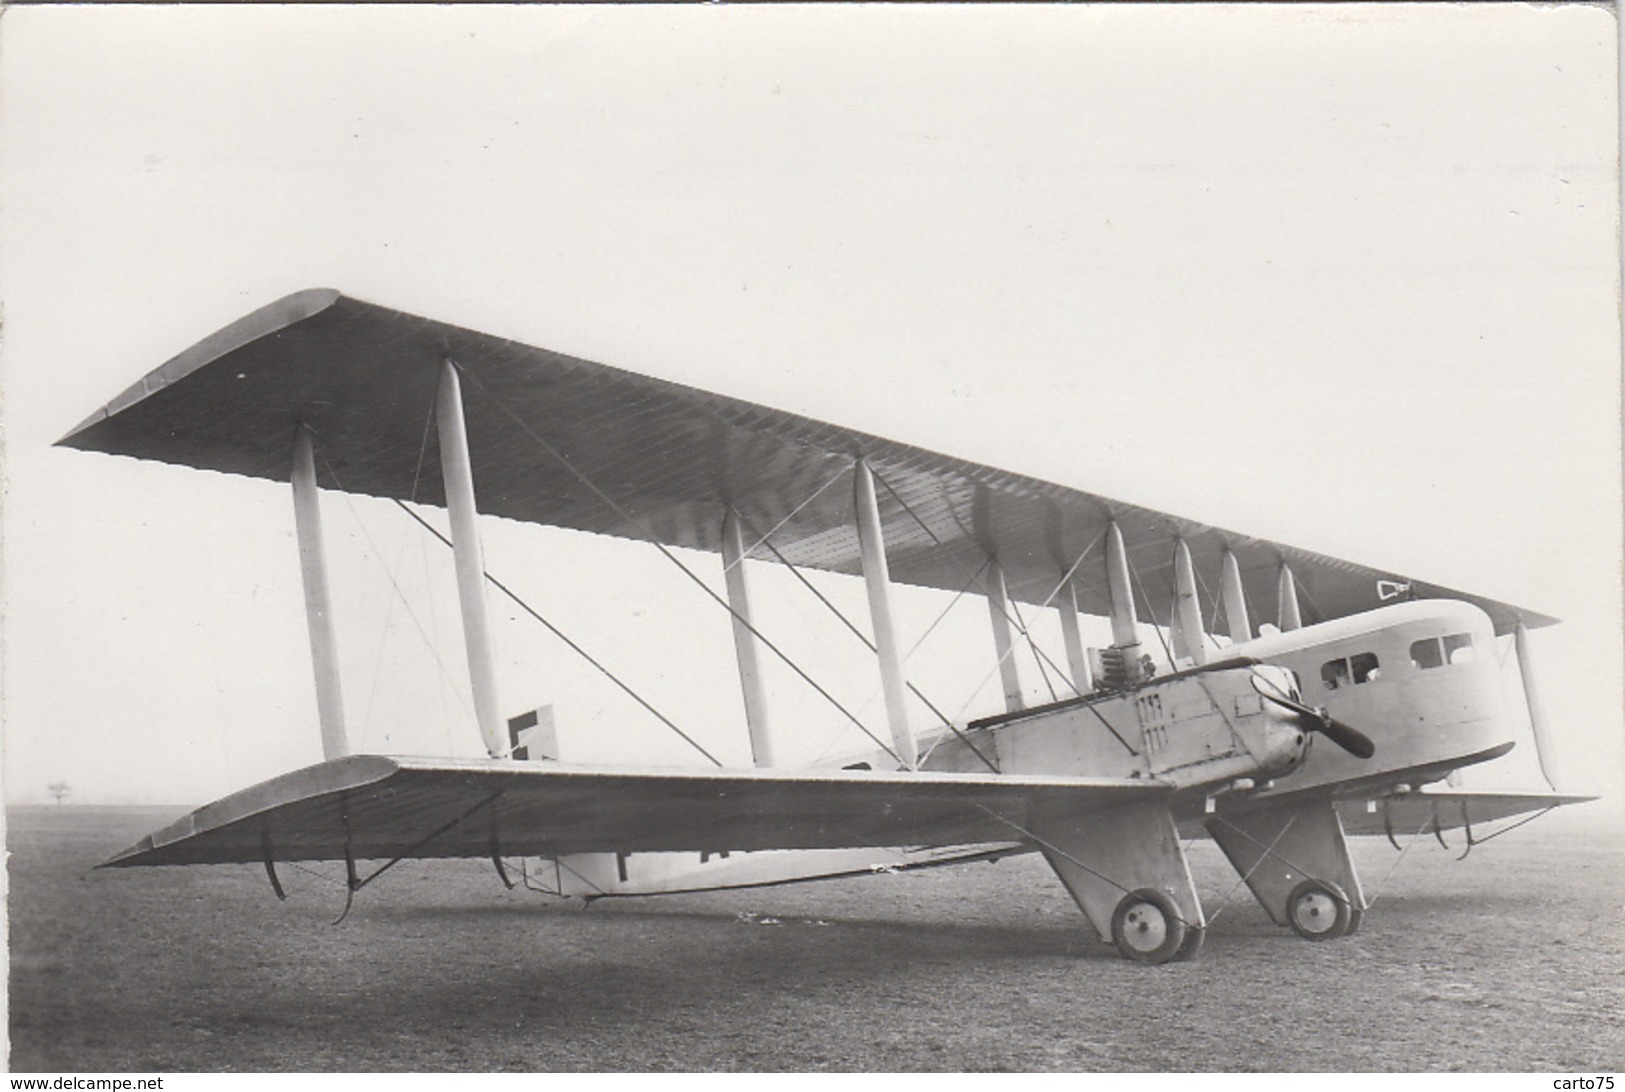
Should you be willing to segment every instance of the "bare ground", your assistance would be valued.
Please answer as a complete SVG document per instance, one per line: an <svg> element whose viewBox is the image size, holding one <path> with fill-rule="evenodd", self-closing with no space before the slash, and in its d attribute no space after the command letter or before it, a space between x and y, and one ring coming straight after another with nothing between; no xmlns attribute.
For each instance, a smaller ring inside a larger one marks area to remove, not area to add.
<svg viewBox="0 0 1625 1092"><path fill-rule="evenodd" d="M283 866L290 901L278 904L257 867L91 871L92 865L173 816L162 809L21 808L8 812L11 1066L15 1071L512 1070L1620 1071L1625 1065L1625 830L1605 817L1554 816L1477 849L1461 864L1429 839L1399 856L1382 840L1359 842L1355 855L1375 905L1357 936L1315 945L1271 925L1210 843L1192 846L1192 867L1213 924L1199 960L1157 968L1128 964L1098 940L1037 857L906 874L763 890L597 903L589 909L500 886L487 862L404 863L361 894L348 920L331 926L344 900L335 882Z"/></svg>

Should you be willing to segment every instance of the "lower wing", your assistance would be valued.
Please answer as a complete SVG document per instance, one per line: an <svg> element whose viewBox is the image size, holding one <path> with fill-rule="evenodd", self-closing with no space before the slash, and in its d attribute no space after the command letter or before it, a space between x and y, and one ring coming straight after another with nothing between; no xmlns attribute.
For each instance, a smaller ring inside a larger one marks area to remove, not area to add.
<svg viewBox="0 0 1625 1092"><path fill-rule="evenodd" d="M1544 793L1508 793L1492 792L1419 791L1364 800L1338 800L1337 810L1348 835L1387 835L1392 838L1472 827L1528 813L1540 814L1557 807L1590 801L1597 797Z"/></svg>
<svg viewBox="0 0 1625 1092"><path fill-rule="evenodd" d="M350 756L284 775L200 808L105 862L109 866L322 860L556 855L577 853L958 846L1023 840L1034 816L1082 815L1173 793L1173 785L1155 780L907 772L631 769L502 760L465 760Z"/></svg>

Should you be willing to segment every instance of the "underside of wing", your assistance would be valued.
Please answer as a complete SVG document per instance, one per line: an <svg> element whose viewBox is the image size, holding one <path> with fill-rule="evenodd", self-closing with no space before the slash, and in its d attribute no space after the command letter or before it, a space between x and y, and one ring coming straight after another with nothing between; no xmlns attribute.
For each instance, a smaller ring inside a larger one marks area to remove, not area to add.
<svg viewBox="0 0 1625 1092"><path fill-rule="evenodd" d="M204 806L106 862L112 866L276 861L554 855L595 852L728 851L886 846L947 846L1020 840L1035 815L1083 815L1174 791L1157 780L843 771L620 769L502 760L445 760L353 756L296 771Z"/></svg>
<svg viewBox="0 0 1625 1092"><path fill-rule="evenodd" d="M725 507L737 511L757 537L772 530L772 551L758 547L755 557L840 573L856 574L862 565L848 476L856 459L865 460L881 483L878 498L891 575L898 582L958 592L991 556L999 559L1012 599L1047 604L1069 572L1082 610L1103 615L1110 605L1103 564L1080 565L1115 520L1156 620L1170 618L1175 538L1183 539L1198 570L1218 573L1224 549L1234 553L1250 601L1273 606L1282 562L1292 566L1306 623L1341 617L1381 605L1381 581L1416 597L1464 599L1488 611L1499 632L1553 621L1538 614L1414 578L1259 539L762 406L623 371L314 289L279 300L211 336L152 372L64 437L64 445L286 482L295 430L310 428L322 452L319 479L327 488L430 504L443 504L436 437L428 427L442 363L449 358L461 368L473 474L482 512L523 521L717 551Z"/></svg>
<svg viewBox="0 0 1625 1092"><path fill-rule="evenodd" d="M1346 833L1353 835L1385 835L1396 839L1488 824L1526 814L1537 815L1558 807L1592 801L1597 797L1544 793L1423 791L1383 797L1372 801L1339 801L1338 810Z"/></svg>

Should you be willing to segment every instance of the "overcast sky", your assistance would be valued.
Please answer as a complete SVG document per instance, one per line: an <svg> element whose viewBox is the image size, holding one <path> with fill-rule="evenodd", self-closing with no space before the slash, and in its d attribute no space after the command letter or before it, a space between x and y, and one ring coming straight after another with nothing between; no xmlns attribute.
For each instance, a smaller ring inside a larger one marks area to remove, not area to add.
<svg viewBox="0 0 1625 1092"><path fill-rule="evenodd" d="M1616 30L1607 10L1512 5L995 7L26 7L7 10L0 42L0 147L3 151L5 786L10 801L42 800L47 781L69 781L79 802L200 802L320 757L287 490L273 485L49 447L93 409L196 339L280 295L314 285L1488 595L1566 620L1535 640L1566 787L1616 790L1622 780ZM364 749L474 754L447 558L386 507L327 496L351 727ZM488 531L489 564L732 760L747 753L725 617L697 621L682 580L645 548L496 523ZM684 762L694 756L502 607L502 691L509 710L553 700L572 755ZM846 748L838 721L775 678L775 734L808 761ZM910 664L957 708L996 708L996 689L965 695L964 655L927 645ZM803 649L874 712L877 682L834 629ZM767 578L781 633L827 626L805 594ZM931 640L988 641L979 606ZM905 597L906 629L919 634L938 604ZM1536 784L1525 756L1482 782Z"/></svg>

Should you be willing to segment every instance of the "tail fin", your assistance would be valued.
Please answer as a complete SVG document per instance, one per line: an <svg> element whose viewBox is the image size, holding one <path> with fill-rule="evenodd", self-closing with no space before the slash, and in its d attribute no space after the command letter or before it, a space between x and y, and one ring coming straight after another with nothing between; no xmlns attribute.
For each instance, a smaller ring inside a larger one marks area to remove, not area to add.
<svg viewBox="0 0 1625 1092"><path fill-rule="evenodd" d="M553 708L550 704L510 718L507 723L513 759L523 761L556 761L560 758Z"/></svg>

